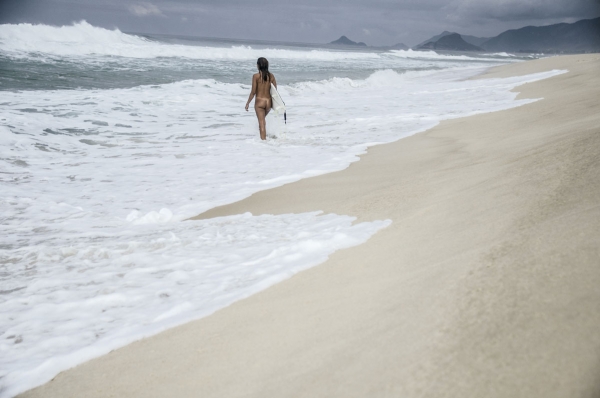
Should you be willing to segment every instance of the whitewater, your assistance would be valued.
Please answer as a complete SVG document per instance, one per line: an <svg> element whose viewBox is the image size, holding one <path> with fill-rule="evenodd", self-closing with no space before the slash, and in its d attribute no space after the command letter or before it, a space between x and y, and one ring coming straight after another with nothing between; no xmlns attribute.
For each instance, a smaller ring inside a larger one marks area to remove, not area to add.
<svg viewBox="0 0 600 398"><path fill-rule="evenodd" d="M313 176L344 169L373 145L387 143L424 131L444 120L519 106L534 100L516 100L513 87L562 73L558 71L505 79L467 80L490 66L523 59L509 53L475 55L369 49L345 50L317 46L136 35L95 27L83 21L70 26L0 25L0 229L0 397L9 397L48 381L59 372L138 339L205 316L326 260L333 252L365 242L392 220L355 223L354 216L318 212L280 215L241 215L194 221L188 219L214 207L243 199L255 192ZM288 109L288 124L270 114L267 120L268 142L260 142L255 114L243 111L257 57L267 56Z"/></svg>

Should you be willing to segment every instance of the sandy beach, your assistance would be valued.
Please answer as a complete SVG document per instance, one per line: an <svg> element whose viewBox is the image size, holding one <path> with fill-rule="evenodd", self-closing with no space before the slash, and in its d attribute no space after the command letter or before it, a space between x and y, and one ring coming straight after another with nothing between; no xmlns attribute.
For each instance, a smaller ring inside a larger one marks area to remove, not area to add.
<svg viewBox="0 0 600 398"><path fill-rule="evenodd" d="M318 211L355 216L360 221L392 219L392 224L361 245L336 252L328 261L210 316L134 343L60 374L49 383L20 395L24 397L526 397L600 397L600 102L600 53L554 57L496 67L479 78L505 77L559 69L570 72L516 88L520 98L544 98L536 102L513 109L447 121L430 130L390 144L373 147L347 169L257 193L247 199L200 215L204 218L243 213L278 214Z"/></svg>

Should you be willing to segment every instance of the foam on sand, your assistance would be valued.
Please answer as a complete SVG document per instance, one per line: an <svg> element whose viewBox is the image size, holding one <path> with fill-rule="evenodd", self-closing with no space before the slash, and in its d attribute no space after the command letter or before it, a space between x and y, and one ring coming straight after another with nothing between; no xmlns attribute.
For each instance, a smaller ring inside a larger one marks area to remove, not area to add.
<svg viewBox="0 0 600 398"><path fill-rule="evenodd" d="M157 224L124 229L104 228L95 232L83 229L64 231L51 242L47 241L9 251L12 264L37 264L24 271L8 264L13 277L3 283L3 290L11 294L2 302L0 318L6 338L0 339L0 397L9 397L49 380L59 372L131 342L206 315L268 287L301 271L325 261L334 251L362 243L378 230L388 225L389 221L368 222L351 225L355 218L330 214L309 213L257 217L247 214L202 221L190 221L164 226ZM8 251L1 250L0 259L7 260ZM13 238L2 244L17 244Z"/></svg>

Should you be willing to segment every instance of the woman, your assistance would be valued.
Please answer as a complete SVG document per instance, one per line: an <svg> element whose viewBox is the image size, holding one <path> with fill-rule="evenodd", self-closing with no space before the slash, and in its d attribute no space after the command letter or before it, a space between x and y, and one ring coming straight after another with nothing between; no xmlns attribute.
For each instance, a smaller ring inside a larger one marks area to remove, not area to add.
<svg viewBox="0 0 600 398"><path fill-rule="evenodd" d="M268 69L268 62L266 58L260 57L257 62L258 73L254 74L252 80L252 89L245 107L246 111L248 111L249 105L253 98L256 97L254 108L258 119L259 125L260 136L262 140L266 140L266 116L272 108L272 99L270 93L271 82L277 89L277 83L275 77Z"/></svg>

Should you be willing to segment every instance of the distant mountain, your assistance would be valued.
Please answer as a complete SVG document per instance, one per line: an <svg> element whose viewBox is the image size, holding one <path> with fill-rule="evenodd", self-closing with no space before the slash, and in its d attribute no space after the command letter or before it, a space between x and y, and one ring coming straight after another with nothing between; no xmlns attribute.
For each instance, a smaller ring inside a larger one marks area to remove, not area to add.
<svg viewBox="0 0 600 398"><path fill-rule="evenodd" d="M461 35L462 39L468 43L475 46L479 46L490 38L483 38L474 36L466 35ZM424 46L429 43L436 42L443 37L457 33L453 32L445 31L440 34L435 36L434 36L427 40L419 44L414 47L416 49L420 47Z"/></svg>
<svg viewBox="0 0 600 398"><path fill-rule="evenodd" d="M455 33L451 33L443 36L434 42L428 42L422 46L415 48L420 50L425 49L441 50L458 51L484 51L481 47L476 46L466 42L459 34Z"/></svg>
<svg viewBox="0 0 600 398"><path fill-rule="evenodd" d="M477 46L481 47L482 44L490 39L489 37L479 37L467 35L461 35L461 36L466 42L471 44Z"/></svg>
<svg viewBox="0 0 600 398"><path fill-rule="evenodd" d="M390 47L391 49L398 50L408 50L409 48L408 46L403 43L398 43Z"/></svg>
<svg viewBox="0 0 600 398"><path fill-rule="evenodd" d="M349 39L345 36L341 36L340 38L336 40L329 43L329 44L338 45L361 46L365 46L367 45L363 42L355 42Z"/></svg>
<svg viewBox="0 0 600 398"><path fill-rule="evenodd" d="M420 43L413 47L414 48L416 49L425 45L429 43L436 42L441 38L448 35L455 33L453 32L445 31L440 34L432 37L431 38Z"/></svg>
<svg viewBox="0 0 600 398"><path fill-rule="evenodd" d="M486 51L521 52L540 52L547 53L570 52L600 51L600 18L582 20L571 24L563 23L537 27L529 26L519 29L509 30L480 44Z"/></svg>

